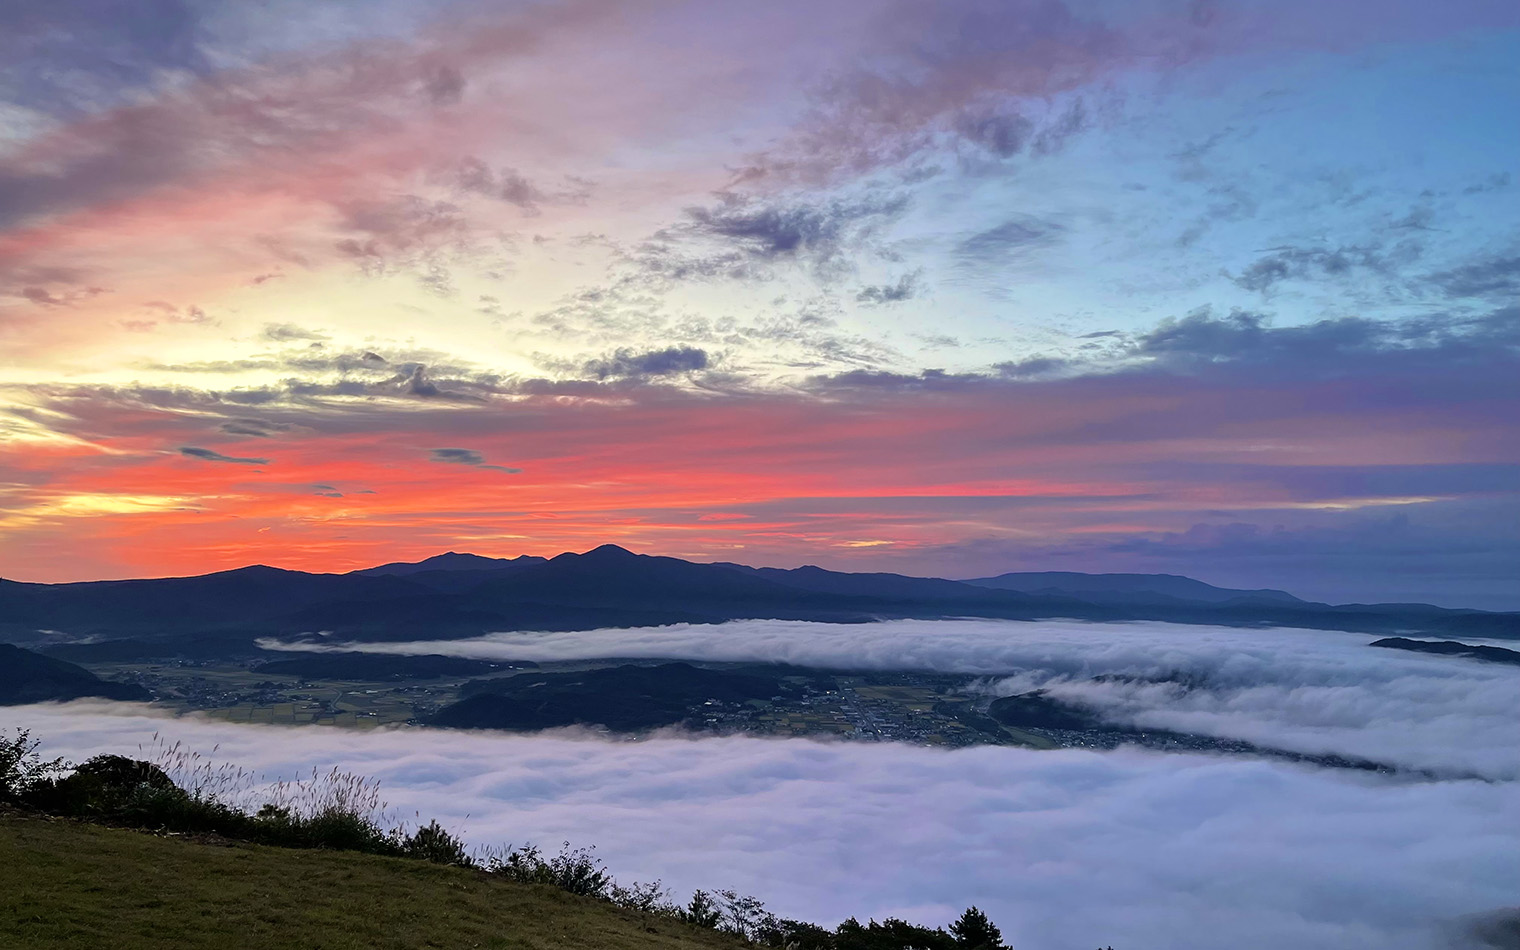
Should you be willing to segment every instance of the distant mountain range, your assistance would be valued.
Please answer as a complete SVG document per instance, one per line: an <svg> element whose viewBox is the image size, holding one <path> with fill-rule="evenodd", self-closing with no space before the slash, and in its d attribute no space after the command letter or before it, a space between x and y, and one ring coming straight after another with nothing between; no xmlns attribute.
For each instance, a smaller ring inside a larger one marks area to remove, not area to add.
<svg viewBox="0 0 1520 950"><path fill-rule="evenodd" d="M1029 620L1057 618L1251 626L1290 626L1378 633L1520 638L1520 615L1409 604L1331 605L1300 600L1280 590L1229 590L1175 575L1019 573L961 581L880 573L841 573L814 567L775 569L634 554L613 544L586 552L502 560L452 552L414 563L395 563L345 574L315 574L257 566L193 577L38 585L0 580L0 641L46 645L51 654L80 662L165 654L169 644L181 655L219 656L247 647L257 637L331 631L345 638L380 640L445 639L512 630L568 630L753 619L865 622L879 619L972 617Z"/></svg>
<svg viewBox="0 0 1520 950"><path fill-rule="evenodd" d="M1283 591L1270 589L1241 590L1216 587L1184 576L1161 574L1090 574L1066 572L1005 573L995 577L973 579L962 582L974 586L1048 596L1072 596L1099 603L1179 603L1244 604L1258 603L1302 605L1306 602Z"/></svg>

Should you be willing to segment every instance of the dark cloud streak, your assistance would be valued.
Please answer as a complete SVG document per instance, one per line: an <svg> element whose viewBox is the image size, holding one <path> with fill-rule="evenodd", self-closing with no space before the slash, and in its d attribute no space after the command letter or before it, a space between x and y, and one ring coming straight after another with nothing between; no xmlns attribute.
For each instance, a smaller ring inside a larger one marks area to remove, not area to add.
<svg viewBox="0 0 1520 950"><path fill-rule="evenodd" d="M878 285L867 285L857 292L855 300L859 303L869 305L884 305L902 302L918 296L921 291L921 271L913 271L902 276L894 282Z"/></svg>
<svg viewBox="0 0 1520 950"><path fill-rule="evenodd" d="M1460 297L1485 297L1494 296L1512 299L1520 296L1520 255L1490 258L1434 274L1431 279L1439 287L1448 294Z"/></svg>
<svg viewBox="0 0 1520 950"><path fill-rule="evenodd" d="M1058 222L1027 215L1020 215L1009 219L1001 224L969 236L958 243L954 250L955 257L962 265L981 268L994 266L1016 260L1034 250L1050 246L1058 240L1066 229Z"/></svg>
<svg viewBox="0 0 1520 950"><path fill-rule="evenodd" d="M704 370L710 366L709 356L704 350L687 346L676 346L658 350L639 352L622 348L608 357L587 362L583 370L587 375L600 380L611 378L642 378L667 376Z"/></svg>
<svg viewBox="0 0 1520 950"><path fill-rule="evenodd" d="M810 260L820 268L837 262L844 254L847 246L854 252L875 231L901 214L907 207L907 198L901 195L825 200L791 199L785 202L762 201L730 194L714 206L688 208L689 225L672 229L666 236L686 236L715 240L764 263L793 258Z"/></svg>
<svg viewBox="0 0 1520 950"><path fill-rule="evenodd" d="M522 469L490 464L486 463L482 454L476 451L462 448L440 448L430 450L429 456L431 461L441 463L452 464L498 471L515 474L520 473Z"/></svg>
<svg viewBox="0 0 1520 950"><path fill-rule="evenodd" d="M187 457L214 462L250 465L268 465L270 460L266 458L246 457L234 457L209 449L191 446L186 446L179 449L180 454Z"/></svg>
<svg viewBox="0 0 1520 950"><path fill-rule="evenodd" d="M1400 270L1415 262L1423 254L1423 248L1417 243L1405 240L1387 249L1377 245L1319 248L1287 246L1274 249L1229 279L1243 289L1267 294L1284 281L1344 279L1363 273L1395 277Z"/></svg>

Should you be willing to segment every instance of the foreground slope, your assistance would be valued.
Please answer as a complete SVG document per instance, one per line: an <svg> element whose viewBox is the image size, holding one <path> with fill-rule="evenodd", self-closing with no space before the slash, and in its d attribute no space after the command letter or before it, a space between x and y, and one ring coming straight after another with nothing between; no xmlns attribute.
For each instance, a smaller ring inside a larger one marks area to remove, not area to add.
<svg viewBox="0 0 1520 950"><path fill-rule="evenodd" d="M246 845L212 845L81 823L41 820L0 813L0 946L36 948L241 948L300 947L336 950L371 948L463 947L559 950L599 950L610 946L635 950L730 950L742 946L737 940L671 920L647 916L550 888L520 885L459 868L345 852L309 851Z"/></svg>

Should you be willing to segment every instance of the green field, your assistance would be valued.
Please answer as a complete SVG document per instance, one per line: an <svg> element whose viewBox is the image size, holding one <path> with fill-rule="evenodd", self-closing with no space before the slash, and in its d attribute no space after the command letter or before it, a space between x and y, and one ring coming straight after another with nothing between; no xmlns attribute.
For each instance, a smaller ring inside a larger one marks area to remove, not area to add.
<svg viewBox="0 0 1520 950"><path fill-rule="evenodd" d="M317 724L350 727L362 727L403 723L416 719L420 706L427 711L457 700L459 684L469 678L404 681L332 680L304 681L299 677L267 675L231 662L223 664L178 665L167 663L139 664L89 664L91 670L104 677L146 683L156 694L160 703L181 710L197 709L214 718L232 722L283 725ZM251 698L256 693L275 694L273 699L258 701Z"/></svg>
<svg viewBox="0 0 1520 950"><path fill-rule="evenodd" d="M915 712L929 712L941 697L932 689L923 687L871 685L855 687L855 695L861 699L894 704L903 706Z"/></svg>
<svg viewBox="0 0 1520 950"><path fill-rule="evenodd" d="M0 948L120 948L304 948L322 950L373 948L504 948L544 950L717 950L743 947L736 939L669 919L628 911L552 888L518 884L469 870L353 853L283 849L243 844L207 843L67 821L30 818L0 812Z"/></svg>
<svg viewBox="0 0 1520 950"><path fill-rule="evenodd" d="M1048 738L1024 730L1009 726L1001 726L1002 730L1011 738L1014 743L1029 748L1039 750L1049 750L1061 748L1060 744Z"/></svg>

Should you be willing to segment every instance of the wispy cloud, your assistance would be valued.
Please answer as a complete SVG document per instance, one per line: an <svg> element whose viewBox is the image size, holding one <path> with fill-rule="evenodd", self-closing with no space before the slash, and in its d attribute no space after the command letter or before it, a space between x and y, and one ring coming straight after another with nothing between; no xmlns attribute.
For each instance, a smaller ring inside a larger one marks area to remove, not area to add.
<svg viewBox="0 0 1520 950"><path fill-rule="evenodd" d="M521 469L485 463L484 455L474 450L458 448L439 448L430 450L430 457L431 461L505 472L510 473L521 473Z"/></svg>
<svg viewBox="0 0 1520 950"><path fill-rule="evenodd" d="M186 446L179 449L180 454L188 457L207 461L251 465L269 465L269 459L253 457L236 457L227 455L217 451L200 447Z"/></svg>

